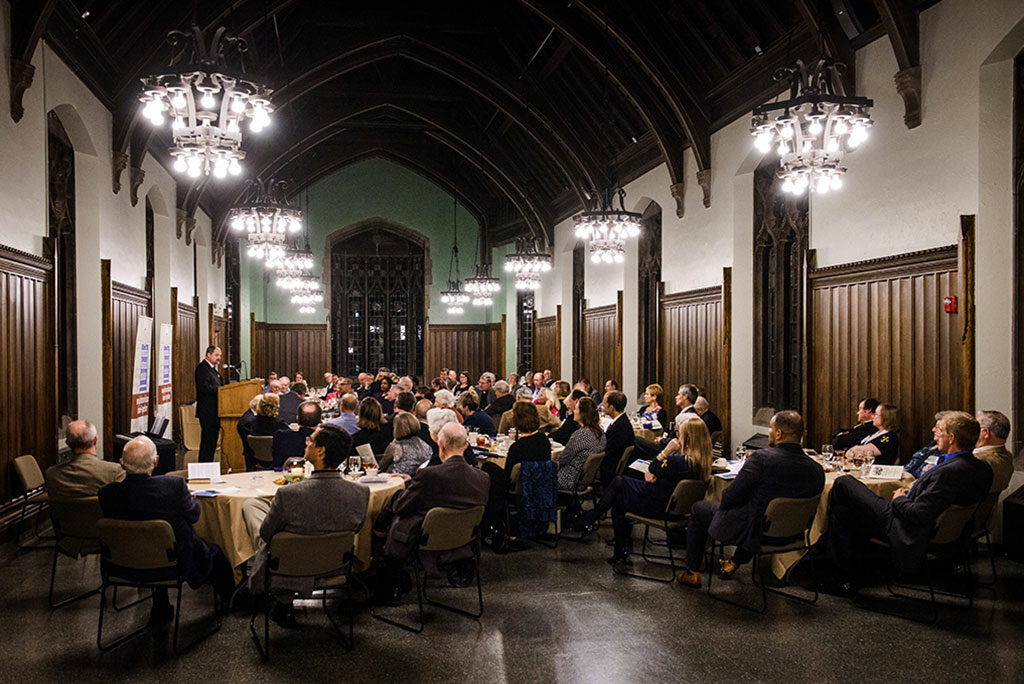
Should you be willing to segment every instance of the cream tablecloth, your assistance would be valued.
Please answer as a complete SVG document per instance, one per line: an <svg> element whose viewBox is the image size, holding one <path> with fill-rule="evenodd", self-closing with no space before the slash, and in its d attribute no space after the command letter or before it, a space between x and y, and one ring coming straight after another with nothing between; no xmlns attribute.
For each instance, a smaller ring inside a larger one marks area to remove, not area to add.
<svg viewBox="0 0 1024 684"><path fill-rule="evenodd" d="M242 506L247 499L255 497L272 499L279 486L273 482L282 475L271 470L223 475L225 482L217 484L201 483L188 483L191 491L226 490L237 487L236 491L227 491L214 497L196 497L200 505L200 517L194 527L200 537L221 547L233 567L237 568L256 554L242 516ZM355 570L359 571L369 567L372 535L372 528L378 514L394 492L404 488L403 479L393 476L387 483L368 484L370 491L366 521L355 539Z"/></svg>

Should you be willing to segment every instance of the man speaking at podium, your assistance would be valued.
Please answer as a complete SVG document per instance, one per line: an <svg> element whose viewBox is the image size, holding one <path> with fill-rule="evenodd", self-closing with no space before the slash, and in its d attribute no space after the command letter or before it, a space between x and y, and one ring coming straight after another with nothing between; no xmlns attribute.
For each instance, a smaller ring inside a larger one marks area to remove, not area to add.
<svg viewBox="0 0 1024 684"><path fill-rule="evenodd" d="M220 421L218 411L218 388L224 383L217 369L222 353L221 349L214 345L207 348L204 360L199 363L195 371L196 401L196 415L201 427L201 438L198 461L203 462L213 462L220 428Z"/></svg>

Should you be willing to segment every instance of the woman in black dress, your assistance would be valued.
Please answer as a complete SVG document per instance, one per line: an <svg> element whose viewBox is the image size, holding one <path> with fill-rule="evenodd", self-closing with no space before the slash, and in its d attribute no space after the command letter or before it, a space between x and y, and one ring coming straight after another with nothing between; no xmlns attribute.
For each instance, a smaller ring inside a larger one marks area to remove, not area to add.
<svg viewBox="0 0 1024 684"><path fill-rule="evenodd" d="M384 419L381 403L372 397L366 397L360 404L356 426L359 428L352 436L353 449L363 444L370 444L374 454L383 454L392 440L392 426Z"/></svg>

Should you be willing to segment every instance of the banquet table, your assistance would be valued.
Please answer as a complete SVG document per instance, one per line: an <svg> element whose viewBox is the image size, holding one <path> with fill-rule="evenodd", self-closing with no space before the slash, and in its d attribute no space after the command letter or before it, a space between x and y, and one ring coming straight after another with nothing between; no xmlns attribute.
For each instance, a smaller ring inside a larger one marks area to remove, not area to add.
<svg viewBox="0 0 1024 684"><path fill-rule="evenodd" d="M869 490L888 501L898 488L908 486L915 478L906 474L902 480L862 478L859 469L845 473L829 472L825 473L825 482L816 513L810 532L810 545L817 543L828 528L828 501L834 482L842 475L851 475L862 481ZM797 551L783 554L773 554L772 559L772 570L777 578L782 579L793 565L802 558L804 552ZM723 493L733 481L714 474L711 479L705 500L720 501Z"/></svg>
<svg viewBox="0 0 1024 684"><path fill-rule="evenodd" d="M485 459L488 462L494 463L504 469L507 458L507 446L496 445L487 450L492 454ZM564 450L564 446L556 442L551 442L551 459L556 461Z"/></svg>
<svg viewBox="0 0 1024 684"><path fill-rule="evenodd" d="M191 492L212 491L223 492L213 497L202 496L196 497L200 506L200 519L193 525L198 535L205 540L221 547L233 567L237 568L254 556L255 550L242 516L242 507L246 500L255 497L272 499L279 486L273 483L282 474L272 471L257 471L223 475L225 482L214 484L207 482L189 482L189 488ZM366 521L355 537L355 557L354 570L359 571L369 568L373 524L383 507L394 492L404 488L404 481L398 477L391 477L388 482L366 484L370 491Z"/></svg>

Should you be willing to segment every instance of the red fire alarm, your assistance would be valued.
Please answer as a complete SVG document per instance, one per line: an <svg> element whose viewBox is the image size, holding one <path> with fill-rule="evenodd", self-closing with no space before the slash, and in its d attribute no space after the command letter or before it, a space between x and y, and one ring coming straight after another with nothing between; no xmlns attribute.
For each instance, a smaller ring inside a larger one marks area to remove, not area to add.
<svg viewBox="0 0 1024 684"><path fill-rule="evenodd" d="M943 301L944 311L950 314L954 314L958 312L958 298L955 296L946 296Z"/></svg>

